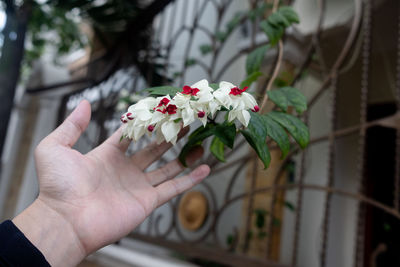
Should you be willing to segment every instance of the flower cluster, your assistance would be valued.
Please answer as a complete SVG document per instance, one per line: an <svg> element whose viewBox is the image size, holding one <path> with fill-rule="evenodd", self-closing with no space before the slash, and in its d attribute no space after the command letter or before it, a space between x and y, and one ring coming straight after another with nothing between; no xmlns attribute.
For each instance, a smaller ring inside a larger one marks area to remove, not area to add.
<svg viewBox="0 0 400 267"><path fill-rule="evenodd" d="M202 80L190 86L185 86L172 98L168 95L160 97L148 97L141 100L129 107L127 112L121 116L121 120L125 125L123 131L123 136L137 141L146 133L150 135L155 132L157 140L160 144L163 140L176 144L177 136L181 128L193 123L196 119L200 120L204 127L207 124L208 118L214 118L216 112L224 108L229 111L228 118L229 123L236 119L247 128L250 118L249 109L253 112L258 112L259 108L253 96L246 92L247 87L242 89L228 82L221 82L218 89L214 90L211 88L207 80Z"/></svg>

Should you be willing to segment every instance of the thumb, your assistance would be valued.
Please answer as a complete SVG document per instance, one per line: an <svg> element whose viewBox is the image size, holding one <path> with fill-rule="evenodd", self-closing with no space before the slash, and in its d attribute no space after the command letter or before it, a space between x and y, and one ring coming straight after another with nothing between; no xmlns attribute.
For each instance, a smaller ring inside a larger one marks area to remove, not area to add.
<svg viewBox="0 0 400 267"><path fill-rule="evenodd" d="M91 108L90 104L87 100L83 100L65 120L61 125L57 128L47 137L58 144L65 146L72 147L76 142L87 127L89 123L91 115Z"/></svg>

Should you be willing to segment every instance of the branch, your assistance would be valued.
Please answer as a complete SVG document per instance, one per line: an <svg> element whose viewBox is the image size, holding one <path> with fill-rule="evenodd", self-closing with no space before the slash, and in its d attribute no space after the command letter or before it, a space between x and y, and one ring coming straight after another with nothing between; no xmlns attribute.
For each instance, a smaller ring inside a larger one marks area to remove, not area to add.
<svg viewBox="0 0 400 267"><path fill-rule="evenodd" d="M273 73L272 77L270 79L265 91L264 92L265 95L264 96L261 107L261 109L262 111L266 104L268 99L268 95L266 93L271 90L273 84L279 72L283 57L283 43L281 39L278 44L278 60Z"/></svg>
<svg viewBox="0 0 400 267"><path fill-rule="evenodd" d="M270 90L271 90L273 84L279 72L283 57L283 43L281 39L278 44L278 59L272 76L269 81L265 91L263 93L264 96L261 107L261 113L264 108L267 102L268 98L267 92ZM278 8L279 4L279 0L274 0L273 4L272 13L276 12Z"/></svg>
<svg viewBox="0 0 400 267"><path fill-rule="evenodd" d="M50 85L35 87L28 88L26 89L26 93L31 94L33 94L41 92L46 91L57 88L68 86L85 83L90 84L94 82L93 80L85 77L86 78L81 78L74 80L62 82L55 83Z"/></svg>

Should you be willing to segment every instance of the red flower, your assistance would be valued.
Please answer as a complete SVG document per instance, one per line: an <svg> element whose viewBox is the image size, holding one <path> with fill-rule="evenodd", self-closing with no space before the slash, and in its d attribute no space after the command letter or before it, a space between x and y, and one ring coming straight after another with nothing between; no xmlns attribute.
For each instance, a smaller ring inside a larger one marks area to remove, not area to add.
<svg viewBox="0 0 400 267"><path fill-rule="evenodd" d="M169 104L168 103L171 101L169 99L164 97L159 103L157 107L165 106Z"/></svg>
<svg viewBox="0 0 400 267"><path fill-rule="evenodd" d="M258 112L260 109L258 105L255 105L253 109L250 109L254 112Z"/></svg>
<svg viewBox="0 0 400 267"><path fill-rule="evenodd" d="M148 131L152 132L154 130L154 126L153 125L149 125L147 129L148 129Z"/></svg>
<svg viewBox="0 0 400 267"><path fill-rule="evenodd" d="M127 113L126 115L129 120L133 120L134 118L132 115L132 113Z"/></svg>
<svg viewBox="0 0 400 267"><path fill-rule="evenodd" d="M125 115L122 115L120 119L122 121L120 122L126 123L129 121L127 120Z"/></svg>
<svg viewBox="0 0 400 267"><path fill-rule="evenodd" d="M198 114L197 114L199 118L203 118L205 116L205 112L203 111L199 111Z"/></svg>
<svg viewBox="0 0 400 267"><path fill-rule="evenodd" d="M177 106L175 105L170 104L172 105L168 105L165 110L169 115L175 114L177 109ZM164 111L163 113L165 113Z"/></svg>
<svg viewBox="0 0 400 267"><path fill-rule="evenodd" d="M200 90L197 88L192 88L189 86L184 86L183 89L182 94L194 96L198 95L197 94Z"/></svg>
<svg viewBox="0 0 400 267"><path fill-rule="evenodd" d="M231 90L229 94L232 95L240 95L248 89L247 85L246 87L245 87L242 89L241 89L237 87L231 88Z"/></svg>

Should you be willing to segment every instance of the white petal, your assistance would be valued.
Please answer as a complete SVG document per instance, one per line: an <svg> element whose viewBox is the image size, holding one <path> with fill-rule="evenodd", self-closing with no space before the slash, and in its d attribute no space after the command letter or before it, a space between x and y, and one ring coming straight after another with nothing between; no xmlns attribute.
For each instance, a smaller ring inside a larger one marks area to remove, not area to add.
<svg viewBox="0 0 400 267"><path fill-rule="evenodd" d="M220 110L221 106L215 101L211 101L209 104L209 109L212 117L214 117L215 114L217 110Z"/></svg>
<svg viewBox="0 0 400 267"><path fill-rule="evenodd" d="M248 126L251 116L249 112L246 110L241 110L238 115L237 117L240 122L246 127Z"/></svg>
<svg viewBox="0 0 400 267"><path fill-rule="evenodd" d="M161 129L157 129L156 132L156 136L157 144L161 144L165 139L163 134L162 133Z"/></svg>
<svg viewBox="0 0 400 267"><path fill-rule="evenodd" d="M164 119L165 119L166 115L160 112L156 111L153 113L152 114L151 123L149 124L155 124L159 122Z"/></svg>
<svg viewBox="0 0 400 267"><path fill-rule="evenodd" d="M129 112L133 112L133 113L139 110L151 110L157 105L159 101L152 97L148 97L139 101L135 104L130 106L128 110Z"/></svg>
<svg viewBox="0 0 400 267"><path fill-rule="evenodd" d="M209 84L207 80L206 79L202 79L204 80L201 80L190 86L192 88L197 88L201 90L201 89L209 87Z"/></svg>
<svg viewBox="0 0 400 267"><path fill-rule="evenodd" d="M174 145L176 145L177 140L177 136L175 136L170 142Z"/></svg>
<svg viewBox="0 0 400 267"><path fill-rule="evenodd" d="M141 110L137 110L135 116L136 114L136 117L143 121L146 121L152 119L153 113L152 113L148 110L144 110L145 109Z"/></svg>
<svg viewBox="0 0 400 267"><path fill-rule="evenodd" d="M191 97L180 93L176 93L178 94L173 98L173 104L174 104L179 108L183 108L189 105L190 98Z"/></svg>
<svg viewBox="0 0 400 267"><path fill-rule="evenodd" d="M169 142L175 138L178 134L181 128L181 127L180 123L176 123L172 121L168 121L164 123L163 123L161 127L161 130L165 138L166 142Z"/></svg>
<svg viewBox="0 0 400 267"><path fill-rule="evenodd" d="M199 92L198 95L199 98L197 102L202 103L206 103L213 100L214 97L213 96L211 92Z"/></svg>
<svg viewBox="0 0 400 267"><path fill-rule="evenodd" d="M214 92L213 94L216 99L224 106L227 108L229 108L232 102L232 101L229 95L229 90L231 89L226 88L224 89L219 89L215 91Z"/></svg>
<svg viewBox="0 0 400 267"><path fill-rule="evenodd" d="M228 121L231 122L238 116L238 111L234 110L231 110L228 115Z"/></svg>
<svg viewBox="0 0 400 267"><path fill-rule="evenodd" d="M221 83L220 81L219 87L221 88L226 87L230 89L236 87L235 85L229 82L223 81Z"/></svg>
<svg viewBox="0 0 400 267"><path fill-rule="evenodd" d="M182 118L184 125L184 127L190 124L195 120L194 113L193 109L189 108L186 108L182 110Z"/></svg>
<svg viewBox="0 0 400 267"><path fill-rule="evenodd" d="M202 123L204 127L206 126L208 118L207 120L207 116L202 117L204 118L199 118L199 119Z"/></svg>
<svg viewBox="0 0 400 267"><path fill-rule="evenodd" d="M145 131L145 127L133 127L133 140L136 141L137 141L144 135Z"/></svg>
<svg viewBox="0 0 400 267"><path fill-rule="evenodd" d="M245 105L246 110L247 109L250 109L255 108L253 107L257 105L256 99L255 101L254 97L250 94L245 92L242 93L242 98Z"/></svg>

